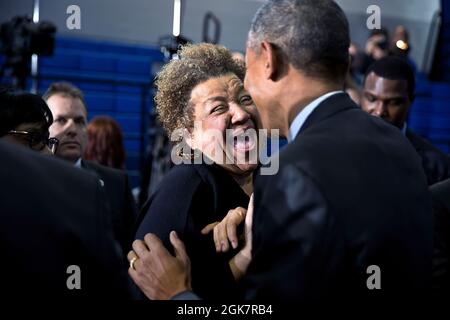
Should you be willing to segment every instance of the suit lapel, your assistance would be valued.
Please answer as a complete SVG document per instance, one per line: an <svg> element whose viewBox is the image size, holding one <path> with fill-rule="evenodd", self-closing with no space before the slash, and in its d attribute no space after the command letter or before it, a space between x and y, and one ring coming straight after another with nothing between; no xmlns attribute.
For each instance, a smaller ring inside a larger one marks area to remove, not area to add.
<svg viewBox="0 0 450 320"><path fill-rule="evenodd" d="M406 131L406 136L410 142L419 154L422 155L423 153L423 149L419 139L409 128Z"/></svg>
<svg viewBox="0 0 450 320"><path fill-rule="evenodd" d="M91 173L97 177L102 187L104 187L104 183L105 184L103 180L100 176L98 172L95 169L95 168L90 165L89 162L87 162L82 159L81 162L81 168L84 170L86 170Z"/></svg>

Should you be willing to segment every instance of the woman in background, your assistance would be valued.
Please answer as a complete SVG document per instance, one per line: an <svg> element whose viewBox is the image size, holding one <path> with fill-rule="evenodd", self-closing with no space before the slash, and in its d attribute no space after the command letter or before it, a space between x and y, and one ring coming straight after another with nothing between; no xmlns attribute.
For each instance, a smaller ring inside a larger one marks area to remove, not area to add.
<svg viewBox="0 0 450 320"><path fill-rule="evenodd" d="M108 116L99 116L92 119L92 121L88 124L87 129L88 141L83 158L84 159L106 166L122 170L125 170L125 151L123 141L123 136L122 131L119 125L115 120Z"/></svg>

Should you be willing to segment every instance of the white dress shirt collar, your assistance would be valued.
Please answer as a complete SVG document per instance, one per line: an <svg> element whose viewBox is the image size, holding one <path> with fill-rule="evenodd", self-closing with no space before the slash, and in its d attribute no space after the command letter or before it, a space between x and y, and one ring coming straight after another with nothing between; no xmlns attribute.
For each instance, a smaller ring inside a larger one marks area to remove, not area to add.
<svg viewBox="0 0 450 320"><path fill-rule="evenodd" d="M75 167L80 168L81 168L81 159L80 157L74 165Z"/></svg>
<svg viewBox="0 0 450 320"><path fill-rule="evenodd" d="M309 116L317 107L320 103L329 97L333 95L338 93L342 93L344 91L333 91L325 94L317 98L311 102L301 111L297 115L292 122L289 129L289 133L288 140L289 142L293 141L302 127Z"/></svg>
<svg viewBox="0 0 450 320"><path fill-rule="evenodd" d="M404 124L401 129L402 133L406 136L407 130L407 124L405 121Z"/></svg>

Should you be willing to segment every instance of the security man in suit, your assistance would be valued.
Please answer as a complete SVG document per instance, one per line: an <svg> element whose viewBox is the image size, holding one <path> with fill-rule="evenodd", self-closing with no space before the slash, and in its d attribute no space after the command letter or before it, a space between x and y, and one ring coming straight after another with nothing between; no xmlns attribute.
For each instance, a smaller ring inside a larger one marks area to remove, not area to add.
<svg viewBox="0 0 450 320"><path fill-rule="evenodd" d="M433 288L440 292L448 294L450 291L450 179L447 179L430 187L430 191L432 195L435 221L434 227L435 229L435 247L433 259Z"/></svg>
<svg viewBox="0 0 450 320"><path fill-rule="evenodd" d="M3 262L0 266L1 290L3 299L35 299L87 298L91 299L116 298L130 298L129 282L122 266L121 252L115 245L110 217L104 196L104 191L97 178L88 173L78 171L65 162L50 156L45 156L13 144L0 141L0 214L1 218L0 231L2 258Z"/></svg>
<svg viewBox="0 0 450 320"><path fill-rule="evenodd" d="M364 81L363 95L361 101L361 106L363 110L372 115L382 118L388 122L399 128L411 143L420 157L423 169L427 177L428 184L431 185L444 180L450 178L450 158L444 153L425 139L419 136L407 127L406 119L410 109L411 105L414 100L415 82L415 76L413 70L408 62L404 59L393 56L389 56L374 62L368 69Z"/></svg>
<svg viewBox="0 0 450 320"><path fill-rule="evenodd" d="M62 82L63 83L53 83L43 96L47 103L53 115L54 121L49 130L51 136L59 139L59 145L55 155L72 163L77 167L84 169L98 176L101 182L104 186L106 195L110 209L116 238L125 253L130 247L132 229L137 215L137 208L131 193L127 174L123 171L99 165L82 159L82 155L87 143L87 135L86 131L87 117L87 109L83 94L80 90L71 84Z"/></svg>

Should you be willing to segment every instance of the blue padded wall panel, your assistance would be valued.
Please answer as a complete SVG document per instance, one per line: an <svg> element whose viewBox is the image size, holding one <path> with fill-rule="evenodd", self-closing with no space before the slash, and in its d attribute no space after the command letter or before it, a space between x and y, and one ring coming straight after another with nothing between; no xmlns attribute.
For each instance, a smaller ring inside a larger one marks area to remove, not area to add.
<svg viewBox="0 0 450 320"><path fill-rule="evenodd" d="M148 59L133 59L127 58L129 59L122 58L124 59L118 59L117 62L117 67L116 71L118 72L129 73L134 73L146 75L150 76L151 69L151 65Z"/></svg>
<svg viewBox="0 0 450 320"><path fill-rule="evenodd" d="M102 94L94 93L90 94L85 92L85 100L88 108L88 112L95 112L97 113L101 111L107 112L111 112L114 111L115 98L113 95L109 94Z"/></svg>
<svg viewBox="0 0 450 320"><path fill-rule="evenodd" d="M137 139L125 139L124 141L125 149L130 152L138 152L140 147L140 141Z"/></svg>
<svg viewBox="0 0 450 320"><path fill-rule="evenodd" d="M128 93L127 95L123 94L118 94L116 95L115 104L115 110L119 112L133 113L139 113L141 109L141 98L139 94L129 95ZM147 100L147 106L148 104L148 98Z"/></svg>
<svg viewBox="0 0 450 320"><path fill-rule="evenodd" d="M448 154L450 141L450 84L439 82L429 82L423 77L419 77L416 88L416 98L411 108L408 123L409 127L417 133L427 139L433 144Z"/></svg>
<svg viewBox="0 0 450 320"><path fill-rule="evenodd" d="M80 63L80 67L82 70L91 71L115 72L115 64L116 60L112 57L106 56L84 55L86 56L82 56Z"/></svg>
<svg viewBox="0 0 450 320"><path fill-rule="evenodd" d="M431 92L432 96L439 99L442 98L446 99L450 99L450 85L446 83L433 83L431 87Z"/></svg>
<svg viewBox="0 0 450 320"><path fill-rule="evenodd" d="M126 132L139 132L140 130L141 120L139 115L133 116L129 116L118 115L114 117L116 118L115 119L121 126L123 131Z"/></svg>
<svg viewBox="0 0 450 320"><path fill-rule="evenodd" d="M76 69L80 67L80 57L79 55L69 51L62 50L55 50L54 56L48 57L41 57L39 62L41 67L54 67L69 68Z"/></svg>

